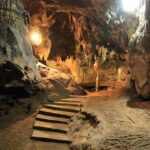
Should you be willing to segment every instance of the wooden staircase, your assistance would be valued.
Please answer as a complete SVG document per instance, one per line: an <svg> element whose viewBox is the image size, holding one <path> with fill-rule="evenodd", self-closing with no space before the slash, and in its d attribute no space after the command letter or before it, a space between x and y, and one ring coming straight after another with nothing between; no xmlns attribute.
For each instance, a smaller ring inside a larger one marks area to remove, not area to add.
<svg viewBox="0 0 150 150"><path fill-rule="evenodd" d="M61 100L56 102L52 102L48 104L43 105L43 108L40 109L36 117L36 119L33 128L33 132L31 138L31 139L40 141L55 142L67 144L69 144L72 142L69 137L68 135L69 129L68 125L72 117L73 117L78 114L81 110L82 108L82 104L80 100L71 99L67 99L63 100L63 99Z"/></svg>

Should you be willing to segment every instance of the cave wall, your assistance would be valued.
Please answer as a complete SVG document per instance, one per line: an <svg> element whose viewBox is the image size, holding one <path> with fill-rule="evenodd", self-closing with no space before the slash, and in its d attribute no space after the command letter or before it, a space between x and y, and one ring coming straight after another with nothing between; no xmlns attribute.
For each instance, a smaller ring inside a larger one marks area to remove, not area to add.
<svg viewBox="0 0 150 150"><path fill-rule="evenodd" d="M136 31L134 35L132 37L130 41L131 46L130 53L130 63L131 77L134 82L137 93L141 96L148 99L150 96L150 41L150 19L149 15L150 11L150 0L146 0L146 10L145 12L139 21L139 26Z"/></svg>
<svg viewBox="0 0 150 150"><path fill-rule="evenodd" d="M128 25L132 23L129 21L127 25L124 20L129 16L123 14L121 10L120 2L117 0L114 1L110 0L106 1L102 0L88 0L84 1L80 0L76 2L71 0L56 1L48 0L33 1L23 0L24 4L26 8L31 14L30 31L35 30L39 30L43 35L43 42L40 46L33 48L35 49L34 53L39 60L45 63L46 62L50 67L58 69L67 73L71 73L73 77L79 81L83 81L83 76L87 76L86 77L86 82L95 82L95 75L93 71L94 63L97 56L98 58L98 52L101 47L108 52L107 53L108 58L115 50L116 57L113 57L113 60L108 59L102 68L104 68L104 72L102 76L103 81L115 79L117 72L116 70L124 64L124 55L126 55L127 51L124 51L128 45L129 40L130 36L135 30L135 28L128 30ZM51 44L51 48L48 48L45 46L48 40ZM60 59L66 62L60 64L58 63ZM104 74L112 74L110 75L105 75L110 78L105 78ZM91 72L91 75L86 75L86 72ZM57 61L55 65L51 60ZM132 16L130 20L136 19ZM113 70L113 73L110 73L110 70ZM123 60L123 63L120 62ZM105 64L108 63L108 65Z"/></svg>
<svg viewBox="0 0 150 150"><path fill-rule="evenodd" d="M45 48L45 44L41 45L41 50L35 48L35 53L37 53L37 58L49 60L59 57L64 60L71 56L75 59L81 59L81 56L85 57L88 55L92 56L92 60L97 54L97 50L96 49L97 45L103 47L108 50L108 56L115 50L116 56L113 60L113 64L108 57L106 64L105 62L103 68L110 68L115 66L119 67L120 61L125 61L127 67L130 66L131 78L134 81L136 89L139 95L141 95L146 98L150 96L149 89L149 49L149 35L148 37L149 29L149 9L147 8L146 19L144 19L148 21L147 26L147 30L143 35L143 31L140 32L141 34L137 34L137 31L143 30L141 26L141 21L139 21L139 18L134 15L130 14L124 12L120 0L80 0L76 1L70 0L38 0L40 1L32 0L23 0L24 4L26 8L31 14L30 29L37 28L43 33L44 41L43 43L48 43L47 40L51 43L51 48ZM149 6L149 0L147 0L147 7ZM142 35L142 42L136 42L140 40ZM130 59L127 57L130 53ZM39 58L38 54L42 55ZM104 70L105 74L108 73Z"/></svg>
<svg viewBox="0 0 150 150"><path fill-rule="evenodd" d="M117 49L121 51L127 46L128 42L128 34L126 34L126 30L127 26L124 23L122 15L122 12L116 11L116 4L117 4L121 4L117 0L114 1L110 0L106 1L102 0L101 1L97 0L80 0L76 2L72 0L65 0L61 1L57 0L56 1L50 0L31 1L27 0L23 0L27 10L31 13L31 20L30 24L31 30L34 28L38 28L44 36L44 41L48 37L51 42L51 49L47 58L53 58L59 56L63 59L66 59L67 56L74 56L78 53L80 53L87 50L91 44L93 53L97 44L106 46L108 47ZM118 9L120 6L118 5Z"/></svg>
<svg viewBox="0 0 150 150"><path fill-rule="evenodd" d="M26 24L28 21L28 17L29 15L25 10L20 0L0 0L0 86L4 86L9 83L15 81L27 81L31 82L39 79L40 77L39 73L36 67L36 61L33 55L32 48L29 40L27 27Z"/></svg>
<svg viewBox="0 0 150 150"><path fill-rule="evenodd" d="M71 73L73 77L79 81L83 81L83 76L86 76L86 82L95 82L95 75L93 71L94 64L96 57L98 57L99 49L103 49L107 51L106 57L107 61L105 63L102 67L104 69L102 77L103 81L115 79L117 72L116 70L123 65L127 66L124 56L128 54L126 48L127 48L130 36L136 31L135 26L129 30L128 27L131 23L133 19L137 21L133 16L130 19L127 24L125 21L128 16L121 11L121 5L120 1L116 0L106 0L108 1L100 0L78 0L80 1L65 0L61 1L57 0L54 1L50 0L46 0L34 1L23 0L24 4L26 8L31 14L30 31L35 30L39 30L43 35L43 43L38 47L34 47L35 51L34 52L37 58L43 62L43 60L51 67L56 68L67 73ZM51 44L51 48L45 47L48 38ZM59 64L60 59L64 60L64 63ZM56 65L50 60L57 60ZM111 56L114 52L116 56ZM87 72L92 74L87 76ZM108 74L106 78L104 74Z"/></svg>

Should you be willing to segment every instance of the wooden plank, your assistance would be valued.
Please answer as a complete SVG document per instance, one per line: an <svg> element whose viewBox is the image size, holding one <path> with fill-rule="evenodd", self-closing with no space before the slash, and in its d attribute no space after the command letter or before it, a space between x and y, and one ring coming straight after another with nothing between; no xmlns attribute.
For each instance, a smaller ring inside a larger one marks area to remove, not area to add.
<svg viewBox="0 0 150 150"><path fill-rule="evenodd" d="M66 134L54 132L49 132L38 130L34 130L32 136L31 137L32 139L41 141L52 142L64 143L69 144L71 143L71 141Z"/></svg>
<svg viewBox="0 0 150 150"><path fill-rule="evenodd" d="M68 124L69 123L69 119L65 118L56 117L52 116L42 115L43 114L39 114L36 116L36 120L48 122L59 123Z"/></svg>
<svg viewBox="0 0 150 150"><path fill-rule="evenodd" d="M51 103L51 105L56 105L67 106L71 106L80 107L82 105L79 103L77 103L65 101L59 101Z"/></svg>
<svg viewBox="0 0 150 150"><path fill-rule="evenodd" d="M49 104L45 104L44 107L56 110L60 110L70 112L79 112L80 111L80 107L68 106L55 105L53 104L54 105Z"/></svg>
<svg viewBox="0 0 150 150"><path fill-rule="evenodd" d="M55 110L47 108L43 108L39 110L39 114L42 114L50 116L60 117L65 118L69 118L73 117L76 113L71 112L67 112L59 110Z"/></svg>
<svg viewBox="0 0 150 150"><path fill-rule="evenodd" d="M47 131L53 131L61 133L67 133L69 130L68 126L64 124L54 123L49 123L41 121L35 121L34 128L35 129Z"/></svg>

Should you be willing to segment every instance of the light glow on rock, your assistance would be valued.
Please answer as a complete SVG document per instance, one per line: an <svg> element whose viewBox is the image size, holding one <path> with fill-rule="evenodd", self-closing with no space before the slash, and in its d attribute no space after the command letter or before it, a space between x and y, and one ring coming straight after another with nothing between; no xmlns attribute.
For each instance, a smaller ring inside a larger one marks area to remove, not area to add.
<svg viewBox="0 0 150 150"><path fill-rule="evenodd" d="M33 45L39 46L42 42L43 41L42 36L39 32L33 32L30 34L30 38Z"/></svg>

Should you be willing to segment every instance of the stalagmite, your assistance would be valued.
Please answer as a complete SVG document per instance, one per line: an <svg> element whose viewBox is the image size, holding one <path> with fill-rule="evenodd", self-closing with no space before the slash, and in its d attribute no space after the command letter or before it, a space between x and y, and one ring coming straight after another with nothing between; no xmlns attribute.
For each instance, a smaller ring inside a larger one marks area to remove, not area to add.
<svg viewBox="0 0 150 150"><path fill-rule="evenodd" d="M99 90L100 78L100 60L98 59L95 61L94 68L96 75L96 92L100 91Z"/></svg>

